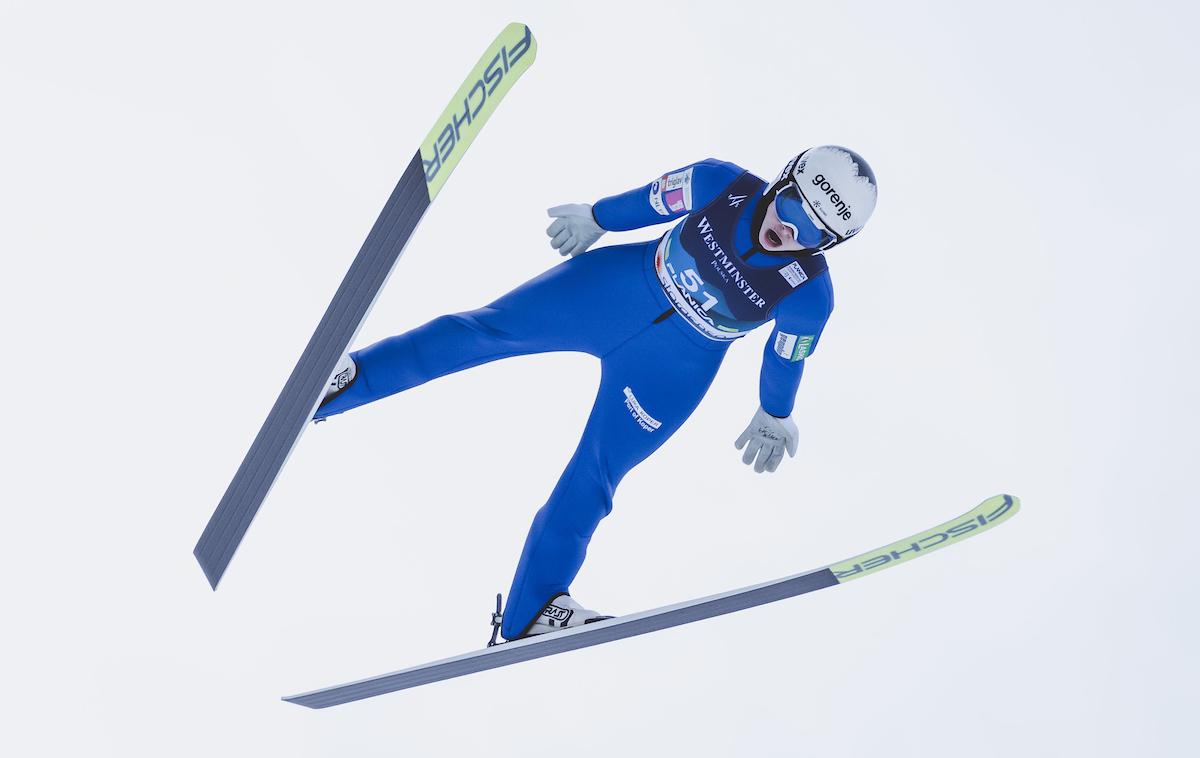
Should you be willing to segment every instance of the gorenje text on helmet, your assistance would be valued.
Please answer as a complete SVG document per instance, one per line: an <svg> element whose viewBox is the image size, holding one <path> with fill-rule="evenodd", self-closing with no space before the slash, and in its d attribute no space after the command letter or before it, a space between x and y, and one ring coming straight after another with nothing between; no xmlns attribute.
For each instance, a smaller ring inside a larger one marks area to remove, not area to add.
<svg viewBox="0 0 1200 758"><path fill-rule="evenodd" d="M817 174L812 180L812 184L823 191L835 205L837 211L836 215L840 217L844 220L849 220L852 216L852 211L848 204L841 200L840 196L830 182L825 178L823 174Z"/></svg>

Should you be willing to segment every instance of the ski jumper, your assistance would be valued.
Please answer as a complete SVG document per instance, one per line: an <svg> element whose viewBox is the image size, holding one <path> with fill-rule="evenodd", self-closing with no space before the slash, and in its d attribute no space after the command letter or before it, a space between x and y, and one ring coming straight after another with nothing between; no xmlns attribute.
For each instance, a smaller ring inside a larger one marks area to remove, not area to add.
<svg viewBox="0 0 1200 758"><path fill-rule="evenodd" d="M780 418L790 415L806 357L813 352L833 306L832 288L823 255L766 253L756 243L766 183L735 165L710 159L673 171L640 188L600 200L592 207L596 222L607 231L623 231L680 220L657 241L597 248L562 263L480 309L446 316L353 353L358 375L349 386L317 411L320 420L442 376L504 357L552 351L580 351L601 359L601 383L579 445L547 501L536 514L520 557L503 615L502 635L508 640L522 636L548 601L568 588L584 562L587 545L599 522L611 511L614 490L626 473L660 447L694 411L709 387L730 343L771 319L776 325L764 351L759 387L761 407Z"/></svg>

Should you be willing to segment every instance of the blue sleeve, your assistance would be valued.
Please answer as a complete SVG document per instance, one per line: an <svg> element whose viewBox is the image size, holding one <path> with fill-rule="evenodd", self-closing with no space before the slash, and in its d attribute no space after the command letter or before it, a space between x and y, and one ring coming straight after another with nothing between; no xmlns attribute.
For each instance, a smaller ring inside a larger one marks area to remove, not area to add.
<svg viewBox="0 0 1200 758"><path fill-rule="evenodd" d="M734 164L713 159L707 159L665 174L643 186L620 194L603 198L593 205L593 214L597 223L604 229L610 231L626 231L662 223L676 219L695 209L707 205L736 178L743 173L743 169Z"/></svg>
<svg viewBox="0 0 1200 758"><path fill-rule="evenodd" d="M765 347L760 377L760 404L769 414L782 418L791 414L806 358L813 353L834 305L831 280L827 271L781 301L776 308L774 329Z"/></svg>

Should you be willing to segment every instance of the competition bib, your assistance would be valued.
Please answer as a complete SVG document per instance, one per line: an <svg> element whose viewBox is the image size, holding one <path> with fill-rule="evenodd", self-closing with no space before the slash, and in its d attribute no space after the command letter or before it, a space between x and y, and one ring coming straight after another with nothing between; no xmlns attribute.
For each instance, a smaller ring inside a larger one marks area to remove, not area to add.
<svg viewBox="0 0 1200 758"><path fill-rule="evenodd" d="M700 333L713 340L734 340L766 322L775 305L794 290L828 269L824 256L806 254L798 258L787 258L778 266L753 266L742 260L734 244L734 234L739 218L747 206L757 202L766 185L747 171L736 179L705 207L692 212L661 239L655 253L654 266L658 279L673 307Z"/></svg>

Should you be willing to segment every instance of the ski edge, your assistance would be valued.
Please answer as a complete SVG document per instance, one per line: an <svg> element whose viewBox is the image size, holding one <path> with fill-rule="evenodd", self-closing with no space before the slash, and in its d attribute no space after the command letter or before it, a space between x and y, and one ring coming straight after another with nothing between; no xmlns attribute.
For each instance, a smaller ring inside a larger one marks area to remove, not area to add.
<svg viewBox="0 0 1200 758"><path fill-rule="evenodd" d="M282 700L315 709L321 709L451 678L501 667L543 656L525 648L550 645L553 649L548 655L589 647L746 609L844 583L937 550L985 531L1011 518L1020 510L1020 499L1010 495L996 495L959 517L886 546L816 570L680 603L627 615L550 635L505 643L502 650L487 648L385 674L294 695L284 696ZM622 635L620 628L657 618L662 622ZM479 658L489 658L485 665L467 669L464 664ZM739 603L727 603L731 598L741 598ZM428 672L427 677L413 677L420 672Z"/></svg>

